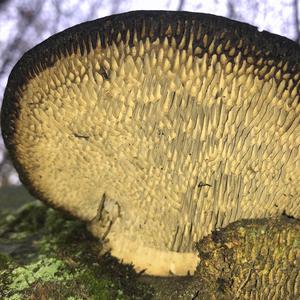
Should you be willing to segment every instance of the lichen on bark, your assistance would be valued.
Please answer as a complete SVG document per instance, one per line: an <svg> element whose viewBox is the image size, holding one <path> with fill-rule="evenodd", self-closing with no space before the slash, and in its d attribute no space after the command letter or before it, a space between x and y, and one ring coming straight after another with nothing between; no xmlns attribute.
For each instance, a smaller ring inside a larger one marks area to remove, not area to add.
<svg viewBox="0 0 300 300"><path fill-rule="evenodd" d="M295 299L300 297L300 222L297 220L284 215L278 218L254 220L244 220L233 223L223 230L217 231L200 241L197 245L200 258L200 263L198 267L196 276L210 289L212 293L216 293L217 299L227 298L238 299Z"/></svg>
<svg viewBox="0 0 300 300"><path fill-rule="evenodd" d="M36 201L26 204L15 212L15 207L1 211L0 222L0 298L7 299L70 299L227 299L300 299L300 221L286 216L270 219L242 220L214 232L199 242L197 248L200 258L200 263L194 276L162 278L135 273L132 266L122 264L108 254L100 257L101 243L89 234L84 223L75 220ZM3 204L0 192L0 206ZM14 194L14 198L18 198L18 194Z"/></svg>

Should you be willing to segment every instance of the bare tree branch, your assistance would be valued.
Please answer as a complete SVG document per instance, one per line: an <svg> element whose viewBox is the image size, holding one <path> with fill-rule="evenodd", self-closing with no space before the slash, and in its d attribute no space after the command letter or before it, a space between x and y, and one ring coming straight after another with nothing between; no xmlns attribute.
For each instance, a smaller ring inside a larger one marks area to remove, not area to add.
<svg viewBox="0 0 300 300"><path fill-rule="evenodd" d="M3 152L3 156L1 161L0 159L0 187L4 186L8 186L10 183L10 182L9 178L13 171L13 168L10 162L7 151L6 150L5 152L3 148L2 150L0 146L1 152Z"/></svg>
<svg viewBox="0 0 300 300"><path fill-rule="evenodd" d="M0 11L2 9L9 0L0 0Z"/></svg>
<svg viewBox="0 0 300 300"><path fill-rule="evenodd" d="M232 19L236 19L237 17L236 11L235 8L235 4L230 1L228 3L228 17Z"/></svg>
<svg viewBox="0 0 300 300"><path fill-rule="evenodd" d="M178 6L177 10L180 11L182 11L185 5L185 0L180 0Z"/></svg>
<svg viewBox="0 0 300 300"><path fill-rule="evenodd" d="M120 4L121 4L121 0L114 0L116 1L112 1L111 13L114 14L119 12Z"/></svg>
<svg viewBox="0 0 300 300"><path fill-rule="evenodd" d="M19 54L24 51L24 45L26 41L25 39L26 33L32 26L38 17L41 11L45 1L38 1L32 4L30 8L23 6L16 8L18 13L17 33L13 39L9 42L1 54L0 67L0 78L4 78L4 76L7 76L7 70L10 65L14 62ZM10 180L10 176L14 173L14 169L9 159L7 151L4 148L2 143L0 143L0 150L3 156L0 160L0 187L11 184ZM1 103L2 94L0 96L0 101ZM4 0L0 4L3 4Z"/></svg>
<svg viewBox="0 0 300 300"><path fill-rule="evenodd" d="M294 14L295 26L296 34L295 41L298 43L300 43L300 26L299 13L299 9L298 0L294 0L293 3L294 1Z"/></svg>
<svg viewBox="0 0 300 300"><path fill-rule="evenodd" d="M100 1L96 1L92 4L91 5L89 13L86 18L88 20L89 20L93 19L97 17L97 12L99 7L101 7L103 1L102 0Z"/></svg>
<svg viewBox="0 0 300 300"><path fill-rule="evenodd" d="M44 4L44 2L43 1L39 1L35 8L30 10L23 8L19 8L19 15L21 16L21 20L19 22L17 32L18 30L18 33L15 37L6 47L2 52L2 61L0 67L0 77L4 75L6 72L7 66L11 64L13 62L16 52L21 43L24 39L24 34L25 36L26 32L34 22L36 19Z"/></svg>

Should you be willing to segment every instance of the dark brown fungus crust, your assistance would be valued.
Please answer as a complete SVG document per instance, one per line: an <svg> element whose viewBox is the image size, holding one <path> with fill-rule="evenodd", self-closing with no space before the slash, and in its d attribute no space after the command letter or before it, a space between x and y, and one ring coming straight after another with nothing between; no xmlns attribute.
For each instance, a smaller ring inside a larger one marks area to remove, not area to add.
<svg viewBox="0 0 300 300"><path fill-rule="evenodd" d="M77 25L51 37L24 54L10 74L2 107L1 123L4 140L22 181L32 193L49 204L88 222L94 235L105 240L113 255L134 264L137 270L146 269L147 273L160 275L193 273L198 261L194 244L213 230L243 218L259 218L279 215L284 212L297 218L300 214L299 106L300 58L299 45L283 37L265 32L259 32L256 27L212 15L184 12L150 11L138 11L108 17Z"/></svg>

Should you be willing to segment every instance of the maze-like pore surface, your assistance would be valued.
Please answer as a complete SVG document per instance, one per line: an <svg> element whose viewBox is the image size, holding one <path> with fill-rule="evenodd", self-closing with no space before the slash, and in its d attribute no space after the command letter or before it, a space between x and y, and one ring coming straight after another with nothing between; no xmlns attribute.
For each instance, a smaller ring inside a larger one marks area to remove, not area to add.
<svg viewBox="0 0 300 300"><path fill-rule="evenodd" d="M50 203L92 223L91 228L95 235L105 238L114 255L156 274L178 273L183 274L195 266L197 258L194 252L194 243L217 228L239 219L273 216L285 212L296 217L300 217L299 106L299 48L288 40L266 33L259 33L251 26L208 15L148 12L117 16L79 25L52 38L25 55L12 73L5 97L2 122L10 125L3 131L7 146L11 150L23 179L35 193ZM185 261L181 261L178 252L185 256Z"/></svg>

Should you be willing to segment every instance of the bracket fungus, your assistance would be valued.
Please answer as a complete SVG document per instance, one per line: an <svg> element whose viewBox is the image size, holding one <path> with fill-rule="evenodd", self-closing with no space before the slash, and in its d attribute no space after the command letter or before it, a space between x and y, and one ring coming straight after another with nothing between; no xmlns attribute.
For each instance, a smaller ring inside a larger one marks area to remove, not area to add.
<svg viewBox="0 0 300 300"><path fill-rule="evenodd" d="M53 36L25 53L11 72L5 92L2 110L2 130L5 143L22 181L32 193L52 206L64 210L86 222L94 235L103 239L113 255L149 274L164 275L193 273L198 262L195 243L215 229L240 219L271 217L284 213L300 218L299 99L300 69L300 46L288 39L266 32L259 32L255 27L221 17L198 13L155 11L138 11L107 17L75 26Z"/></svg>

